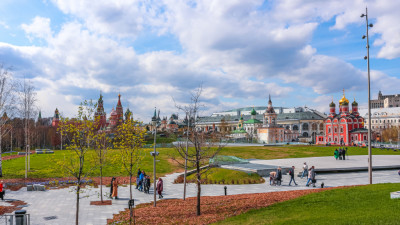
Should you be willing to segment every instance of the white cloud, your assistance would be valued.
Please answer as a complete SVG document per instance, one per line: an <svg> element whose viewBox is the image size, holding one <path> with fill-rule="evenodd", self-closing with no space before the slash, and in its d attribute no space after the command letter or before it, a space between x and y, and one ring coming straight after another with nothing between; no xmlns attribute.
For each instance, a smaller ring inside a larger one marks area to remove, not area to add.
<svg viewBox="0 0 400 225"><path fill-rule="evenodd" d="M27 25L28 24L22 24L21 27L23 29L30 39L35 38L39 38L44 39L48 41L52 38L52 32L50 26L50 20L51 19L38 16L36 16L32 21L32 23Z"/></svg>

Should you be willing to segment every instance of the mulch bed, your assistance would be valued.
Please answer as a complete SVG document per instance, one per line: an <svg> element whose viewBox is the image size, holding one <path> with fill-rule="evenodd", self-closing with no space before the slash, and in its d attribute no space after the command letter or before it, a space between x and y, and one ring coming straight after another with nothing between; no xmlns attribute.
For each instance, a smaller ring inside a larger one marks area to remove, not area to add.
<svg viewBox="0 0 400 225"><path fill-rule="evenodd" d="M281 202L289 200L312 193L328 190L334 188L326 188L322 189L314 189L276 192L253 194L247 194L223 196L208 197L210 196L201 197L201 216L196 216L196 198L187 198L186 201L179 199L162 200L157 202L157 207L154 208L152 203L140 204L135 208L136 222L138 224L208 224L223 220L229 217L241 214L250 210L251 209L257 209L266 207L278 202ZM130 209L126 209L107 221L110 224L117 224L123 221L129 221Z"/></svg>
<svg viewBox="0 0 400 225"><path fill-rule="evenodd" d="M21 207L17 207L22 205L26 205L28 204L22 201L7 201L6 199L6 202L8 202L13 205L11 206L0 206L0 215L3 215L7 213L11 213L15 211L15 210L19 210L23 208Z"/></svg>
<svg viewBox="0 0 400 225"><path fill-rule="evenodd" d="M110 200L104 200L103 202L99 201L92 201L91 200L90 205L99 205L97 206L106 205L112 205L112 201Z"/></svg>
<svg viewBox="0 0 400 225"><path fill-rule="evenodd" d="M23 157L25 157L25 155L9 155L7 156L2 156L2 160L7 160ZM31 152L31 156L33 154L35 154L35 152L33 149Z"/></svg>

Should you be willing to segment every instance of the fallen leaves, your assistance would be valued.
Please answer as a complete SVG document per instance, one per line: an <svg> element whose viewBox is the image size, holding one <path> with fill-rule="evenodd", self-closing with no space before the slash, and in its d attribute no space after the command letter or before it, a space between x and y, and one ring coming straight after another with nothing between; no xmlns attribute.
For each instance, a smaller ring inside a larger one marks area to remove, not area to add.
<svg viewBox="0 0 400 225"><path fill-rule="evenodd" d="M241 214L250 210L251 209L257 209L266 207L278 202L290 200L305 195L331 189L333 188L326 188L324 189L316 189L304 190L288 191L253 194L246 194L226 196L222 196L208 197L210 196L201 197L201 216L196 216L196 204L197 198L187 198L186 201L179 199L162 200L157 202L157 207L152 207L153 203L149 203L138 205L135 210L136 223L141 224L208 224L223 220L229 217ZM113 219L108 220L108 224L117 224L123 222L129 222L130 213L129 209L127 209L116 215L115 214Z"/></svg>

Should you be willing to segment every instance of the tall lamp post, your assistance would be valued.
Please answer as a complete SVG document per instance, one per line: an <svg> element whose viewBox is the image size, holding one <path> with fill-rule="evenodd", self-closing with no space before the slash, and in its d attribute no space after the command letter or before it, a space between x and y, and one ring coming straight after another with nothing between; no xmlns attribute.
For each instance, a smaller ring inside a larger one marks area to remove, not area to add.
<svg viewBox="0 0 400 225"><path fill-rule="evenodd" d="M154 184L154 207L156 207L156 182L157 184L156 175L156 156L160 153L156 152L156 144L157 126L157 118L156 109L155 107L154 116L152 118L152 124L154 128L154 151L150 153L153 157L153 166Z"/></svg>
<svg viewBox="0 0 400 225"><path fill-rule="evenodd" d="M373 27L373 23L369 24L368 21L368 12L366 7L366 11L364 15L363 13L360 18L365 17L366 19L366 35L362 35L362 39L366 39L367 44L366 46L367 50L367 54L368 55L363 58L367 60L368 74L368 163L369 183L372 184L372 162L371 141L371 105L370 84L370 64L369 47L370 49L369 42L369 35L368 31L370 27Z"/></svg>

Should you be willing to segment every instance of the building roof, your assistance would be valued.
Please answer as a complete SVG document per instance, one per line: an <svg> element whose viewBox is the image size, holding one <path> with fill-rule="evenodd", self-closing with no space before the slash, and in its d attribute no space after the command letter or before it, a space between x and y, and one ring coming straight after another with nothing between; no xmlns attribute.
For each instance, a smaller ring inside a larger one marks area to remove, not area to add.
<svg viewBox="0 0 400 225"><path fill-rule="evenodd" d="M277 114L277 121L292 120L322 120L326 118L326 116L319 112L315 111L304 111L306 112L286 113ZM239 121L240 117L241 116L209 116L205 117L199 117L197 120L198 123L220 123L223 118L226 122L235 121ZM257 114L256 116L256 120L261 121L259 122L263 121L264 114ZM247 121L251 120L251 115L243 115L243 120L244 118L245 123L247 123Z"/></svg>
<svg viewBox="0 0 400 225"><path fill-rule="evenodd" d="M256 119L252 119L248 120L243 123L248 124L262 123L260 120Z"/></svg>

